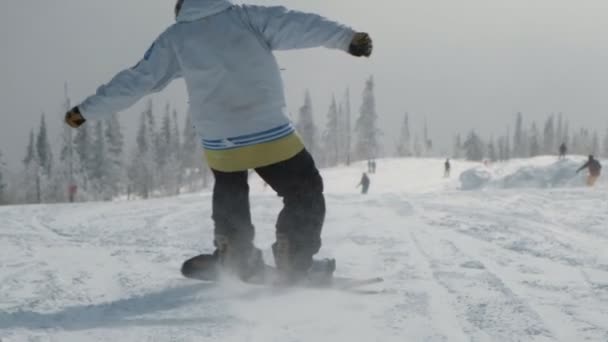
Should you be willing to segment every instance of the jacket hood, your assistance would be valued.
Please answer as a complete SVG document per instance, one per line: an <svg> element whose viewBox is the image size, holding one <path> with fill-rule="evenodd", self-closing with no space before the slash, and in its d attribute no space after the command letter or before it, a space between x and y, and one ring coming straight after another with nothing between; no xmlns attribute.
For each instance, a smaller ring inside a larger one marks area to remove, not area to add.
<svg viewBox="0 0 608 342"><path fill-rule="evenodd" d="M227 0L184 0L180 11L176 19L179 22L186 22L193 21L213 15L221 12L227 9L232 6L231 2Z"/></svg>

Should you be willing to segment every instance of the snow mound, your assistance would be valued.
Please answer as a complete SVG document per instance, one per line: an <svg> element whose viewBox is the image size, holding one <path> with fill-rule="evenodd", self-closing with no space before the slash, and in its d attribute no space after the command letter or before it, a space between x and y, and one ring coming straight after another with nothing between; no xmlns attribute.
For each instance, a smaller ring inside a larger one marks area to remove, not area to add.
<svg viewBox="0 0 608 342"><path fill-rule="evenodd" d="M504 189L525 188L579 187L585 185L585 175L582 173L577 175L576 170L582 165L582 161L577 159L573 160L561 160L556 162L554 158L546 157L540 157L527 160L521 160L507 163L488 166L480 166L464 171L460 176L461 190L472 190L486 188L500 188Z"/></svg>

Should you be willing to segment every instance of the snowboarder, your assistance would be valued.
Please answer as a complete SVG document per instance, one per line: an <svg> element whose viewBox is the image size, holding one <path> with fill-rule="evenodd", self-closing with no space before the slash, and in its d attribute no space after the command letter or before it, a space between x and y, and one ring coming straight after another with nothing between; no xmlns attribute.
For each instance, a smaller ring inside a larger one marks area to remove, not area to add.
<svg viewBox="0 0 608 342"><path fill-rule="evenodd" d="M446 160L444 164L444 177L446 178L450 177L451 167L450 158L446 159Z"/></svg>
<svg viewBox="0 0 608 342"><path fill-rule="evenodd" d="M248 193L247 170L253 169L283 198L284 206L276 224L276 241L272 247L275 263L284 282L288 284L309 278L309 270L319 269L312 258L321 248L321 232L325 214L325 204L322 179L313 159L304 146L287 116L280 70L272 51L318 47L342 50L356 57L370 57L373 48L370 36L317 15L288 10L284 8L233 4L227 0L177 0L175 8L176 22L158 37L138 64L117 74L109 83L100 87L95 94L68 112L65 118L68 125L75 128L90 120L109 118L111 114L128 108L145 95L162 90L174 79L184 77L190 100L190 109L197 132L200 136L206 157L215 177L212 201L215 250L213 254L204 254L186 261L181 268L186 277L196 271L200 278L215 276L218 269L230 271L245 281L265 268L261 251L254 246L254 227L251 220Z"/></svg>
<svg viewBox="0 0 608 342"><path fill-rule="evenodd" d="M363 173L360 182L357 186L357 187L361 186L362 190L362 194L367 194L369 189L370 184L370 180L367 174L365 173Z"/></svg>
<svg viewBox="0 0 608 342"><path fill-rule="evenodd" d="M567 151L567 147L565 143L562 143L559 148L559 159L565 159L566 157Z"/></svg>
<svg viewBox="0 0 608 342"><path fill-rule="evenodd" d="M587 168L589 169L589 174L587 180L587 185L591 187L593 186L599 177L601 173L601 165L598 160L595 159L593 155L589 155L588 160L585 164L576 171L578 173L584 169Z"/></svg>

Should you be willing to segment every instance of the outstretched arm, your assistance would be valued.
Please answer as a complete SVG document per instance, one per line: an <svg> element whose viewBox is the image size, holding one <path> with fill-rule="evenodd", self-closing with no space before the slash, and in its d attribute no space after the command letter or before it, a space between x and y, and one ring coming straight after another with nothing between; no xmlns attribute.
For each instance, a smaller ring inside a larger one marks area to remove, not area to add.
<svg viewBox="0 0 608 342"><path fill-rule="evenodd" d="M589 166L589 162L586 162L583 166L579 168L576 172L577 173L581 171Z"/></svg>
<svg viewBox="0 0 608 342"><path fill-rule="evenodd" d="M251 6L245 6L252 27L262 35L272 50L284 50L310 48L322 46L328 48L349 51L353 43L368 43L369 47L359 55L369 56L371 52L371 40L367 34L358 33L351 28L325 18L319 15L290 10L280 6L273 7Z"/></svg>
<svg viewBox="0 0 608 342"><path fill-rule="evenodd" d="M98 88L96 94L86 99L83 103L72 110L66 117L66 121L72 126L68 120L70 113L77 112L85 119L102 119L131 106L144 96L161 90L174 79L181 76L179 66L173 50L163 33L153 44L145 54L143 59L135 66L118 73L109 83Z"/></svg>

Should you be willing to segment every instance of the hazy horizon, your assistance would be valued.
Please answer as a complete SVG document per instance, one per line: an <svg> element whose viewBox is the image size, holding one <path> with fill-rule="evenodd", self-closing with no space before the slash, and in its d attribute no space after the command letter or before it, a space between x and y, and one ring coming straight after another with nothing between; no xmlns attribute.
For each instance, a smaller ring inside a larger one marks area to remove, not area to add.
<svg viewBox="0 0 608 342"><path fill-rule="evenodd" d="M288 110L295 113L302 103L304 91L310 88L318 127L322 128L332 92L339 96L350 85L353 113L357 114L364 80L371 75L375 75L377 107L387 149L392 149L404 112L410 113L413 129L421 132L424 119L428 121L430 136L438 146L448 148L454 134L474 128L486 135L501 134L508 123L513 123L516 112L524 112L526 120L544 120L547 115L561 113L571 120L571 129L581 126L593 128L603 135L608 124L608 71L604 65L608 59L608 47L605 36L608 31L608 2L593 0L577 3L565 0L490 2L481 0L447 1L398 1L354 2L348 1L295 0L291 1L248 1L259 4L281 4L295 9L316 12L371 34L375 41L375 50L372 59L356 59L340 52L317 49L279 53L288 100ZM4 114L0 120L0 148L10 169L17 170L25 152L29 130L38 129L40 113L46 112L52 145L59 144L58 132L62 124L64 83L68 81L70 97L76 105L117 72L136 63L153 40L173 21L173 0L93 1L63 0L33 3L16 0L5 0L0 5L0 38L4 48L0 72L0 97ZM163 92L152 97L159 111L168 100L183 115L187 104L184 83L178 80ZM120 116L129 133L128 143L132 144L134 127L144 100Z"/></svg>

